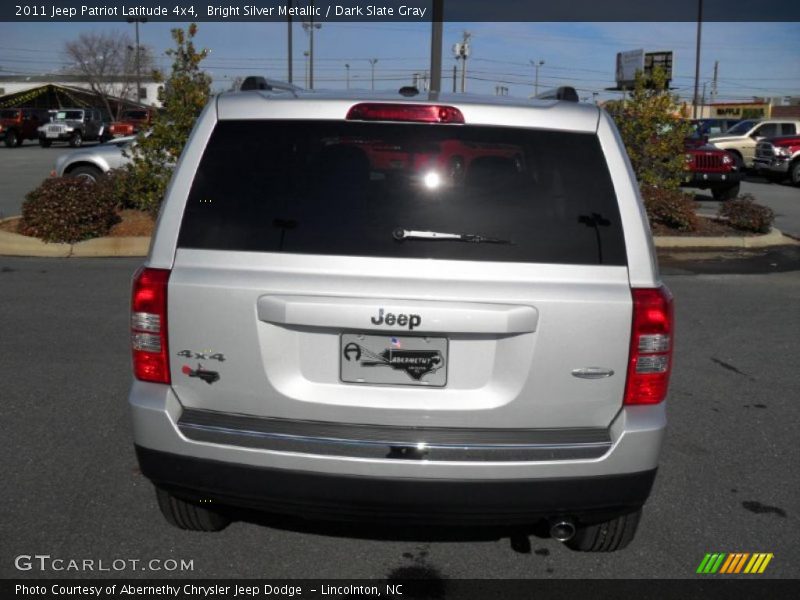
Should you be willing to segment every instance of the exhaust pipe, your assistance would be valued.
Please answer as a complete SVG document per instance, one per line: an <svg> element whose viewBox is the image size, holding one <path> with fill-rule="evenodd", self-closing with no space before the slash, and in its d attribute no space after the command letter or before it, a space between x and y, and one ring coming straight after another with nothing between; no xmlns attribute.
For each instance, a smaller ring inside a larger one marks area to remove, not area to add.
<svg viewBox="0 0 800 600"><path fill-rule="evenodd" d="M558 519L551 522L550 531L550 536L555 539L561 542L565 542L571 539L576 534L576 528L573 521L570 519Z"/></svg>

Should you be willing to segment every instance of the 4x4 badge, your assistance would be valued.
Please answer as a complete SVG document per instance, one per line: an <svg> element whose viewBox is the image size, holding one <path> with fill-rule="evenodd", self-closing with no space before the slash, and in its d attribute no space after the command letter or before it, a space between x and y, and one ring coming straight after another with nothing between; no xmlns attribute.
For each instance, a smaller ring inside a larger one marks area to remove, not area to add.
<svg viewBox="0 0 800 600"><path fill-rule="evenodd" d="M437 350L410 350L388 349L378 354L352 341L343 348L343 355L346 361L358 361L363 366L369 367L376 366L386 366L396 370L404 371L415 380L419 380L425 375L436 371L445 365L441 352Z"/></svg>

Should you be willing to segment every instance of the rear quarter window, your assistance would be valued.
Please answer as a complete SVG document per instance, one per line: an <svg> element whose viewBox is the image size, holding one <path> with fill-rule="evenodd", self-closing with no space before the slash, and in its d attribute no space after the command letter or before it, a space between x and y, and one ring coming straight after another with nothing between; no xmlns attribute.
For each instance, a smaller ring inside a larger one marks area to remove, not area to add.
<svg viewBox="0 0 800 600"><path fill-rule="evenodd" d="M179 247L213 250L431 259L626 265L624 238L612 183L597 135L502 127L369 123L338 121L263 121L220 121L213 132L192 183L179 234ZM505 244L413 239L397 240L392 234L397 229L473 234L505 240Z"/></svg>

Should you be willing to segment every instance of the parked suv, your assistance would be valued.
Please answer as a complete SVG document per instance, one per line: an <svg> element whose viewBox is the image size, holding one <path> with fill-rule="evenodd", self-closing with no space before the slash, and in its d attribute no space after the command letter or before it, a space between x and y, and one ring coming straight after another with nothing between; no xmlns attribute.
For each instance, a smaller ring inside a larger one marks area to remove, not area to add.
<svg viewBox="0 0 800 600"><path fill-rule="evenodd" d="M418 94L346 95L273 89L225 93L211 101L197 121L164 200L149 256L133 280L131 326L134 381L129 396L141 472L155 484L160 508L169 523L185 529L219 530L231 520L230 505L313 518L362 519L396 523L546 524L552 536L581 551L613 551L631 542L654 479L666 423L665 399L671 367L673 318L671 296L660 280L648 222L624 147L610 116L596 106L563 101ZM469 148L460 172L450 158Z"/></svg>
<svg viewBox="0 0 800 600"><path fill-rule="evenodd" d="M767 120L749 120L741 121L723 133L709 136L709 142L721 149L728 150L735 156L737 165L740 169L754 167L754 157L757 143L760 139L781 136L794 135L800 132L800 119L769 119Z"/></svg>
<svg viewBox="0 0 800 600"><path fill-rule="evenodd" d="M130 109L123 112L119 121L112 122L109 127L110 134L115 137L136 135L140 130L148 128L152 122L154 110L144 108L142 109Z"/></svg>
<svg viewBox="0 0 800 600"><path fill-rule="evenodd" d="M38 135L38 128L42 123L46 123L48 119L47 111L38 109L28 108L11 108L0 110L0 139L4 141L5 145L10 148L11 147L21 146L26 139L37 139Z"/></svg>
<svg viewBox="0 0 800 600"><path fill-rule="evenodd" d="M39 143L41 147L48 147L55 141L67 141L71 147L80 147L84 141L105 141L111 138L101 111L93 108L69 108L51 111L51 122L38 127Z"/></svg>
<svg viewBox="0 0 800 600"><path fill-rule="evenodd" d="M800 185L800 135L794 135L767 139L758 143L754 162L757 172L772 179L778 180L789 179L793 185Z"/></svg>

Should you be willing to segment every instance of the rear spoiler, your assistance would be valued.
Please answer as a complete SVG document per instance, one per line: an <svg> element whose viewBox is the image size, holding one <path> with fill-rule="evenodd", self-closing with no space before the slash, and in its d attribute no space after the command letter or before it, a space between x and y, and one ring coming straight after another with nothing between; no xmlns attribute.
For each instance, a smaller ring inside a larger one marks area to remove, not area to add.
<svg viewBox="0 0 800 600"><path fill-rule="evenodd" d="M546 100L556 100L574 102L579 102L579 98L576 89L570 86L561 86L541 93L535 96L535 99Z"/></svg>

